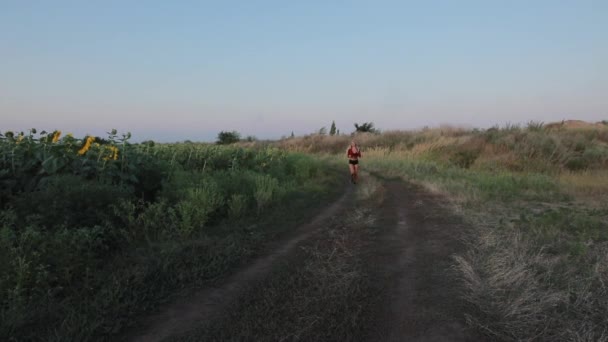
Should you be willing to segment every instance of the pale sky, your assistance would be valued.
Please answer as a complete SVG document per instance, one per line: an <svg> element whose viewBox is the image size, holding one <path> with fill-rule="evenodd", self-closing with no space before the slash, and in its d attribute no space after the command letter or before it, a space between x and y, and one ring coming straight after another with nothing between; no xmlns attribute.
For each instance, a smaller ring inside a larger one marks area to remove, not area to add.
<svg viewBox="0 0 608 342"><path fill-rule="evenodd" d="M213 140L220 130L234 130L261 138L275 138L292 133L308 134L334 121L343 132L352 132L354 122L373 121L380 130L408 129L447 124L486 127L496 124L573 119L596 121L608 119L608 1L515 0L511 1L214 1L48 1L0 0L0 131L32 128L101 135L113 128L134 133L135 140L153 139L158 141Z"/></svg>

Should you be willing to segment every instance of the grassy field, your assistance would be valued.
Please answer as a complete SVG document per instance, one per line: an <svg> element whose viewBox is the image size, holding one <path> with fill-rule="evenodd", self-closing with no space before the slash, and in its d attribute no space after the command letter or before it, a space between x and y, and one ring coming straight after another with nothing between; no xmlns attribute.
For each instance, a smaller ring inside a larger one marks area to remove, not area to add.
<svg viewBox="0 0 608 342"><path fill-rule="evenodd" d="M171 295L214 283L263 252L267 243L287 234L340 194L346 179L345 151L352 137L313 135L272 142L245 142L234 145L129 143L130 136L111 132L107 138L61 136L61 132L30 133L7 133L0 136L0 336L1 340L110 340L137 324L137 318L171 300ZM388 177L399 177L449 198L453 209L467 221L467 252L454 256L453 265L462 295L470 305L465 314L470 325L497 340L608 341L608 194L608 126L565 123L546 125L532 122L527 127L511 126L472 131L448 127L415 131L356 135L363 152L362 169ZM368 234L373 234L370 212L363 204L348 223L354 230L338 221L310 242L251 293L220 326L203 326L190 338L231 339L251 334L290 339L332 339L337 336L357 336L369 288L360 246ZM373 185L358 188L362 200L376 197ZM260 317L276 323L269 331L258 331ZM241 335L233 337L227 327ZM289 317L305 317L291 322Z"/></svg>
<svg viewBox="0 0 608 342"><path fill-rule="evenodd" d="M448 127L408 132L386 132L382 134L360 134L355 137L363 150L362 168L388 176L396 176L423 185L430 191L443 194L451 199L453 209L464 217L471 231L467 240L468 252L454 257L454 268L458 270L463 297L472 305L466 314L468 322L487 335L503 340L598 341L608 340L608 287L608 134L608 126L561 123L546 126L532 121L527 127L509 126L484 130L467 130ZM335 155L341 160L351 136L311 136L284 140L276 144L288 150Z"/></svg>
<svg viewBox="0 0 608 342"><path fill-rule="evenodd" d="M0 339L7 341L28 340L61 341L110 340L135 323L137 317L155 308L179 290L197 287L223 277L261 251L267 242L287 233L341 192L336 171L331 165L299 153L290 153L273 148L250 149L200 144L129 144L129 135L118 136L114 131L106 138L61 136L61 132L41 133L31 132L23 134L8 133L0 136L0 275Z"/></svg>

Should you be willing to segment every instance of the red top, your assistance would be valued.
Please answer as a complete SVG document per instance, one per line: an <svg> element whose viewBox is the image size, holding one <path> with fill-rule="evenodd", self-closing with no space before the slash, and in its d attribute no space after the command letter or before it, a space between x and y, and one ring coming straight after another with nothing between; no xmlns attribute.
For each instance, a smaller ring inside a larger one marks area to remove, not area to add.
<svg viewBox="0 0 608 342"><path fill-rule="evenodd" d="M348 151L347 152L348 158L356 158L361 157L361 153L360 150L357 149L357 152L353 152L352 147L349 147Z"/></svg>

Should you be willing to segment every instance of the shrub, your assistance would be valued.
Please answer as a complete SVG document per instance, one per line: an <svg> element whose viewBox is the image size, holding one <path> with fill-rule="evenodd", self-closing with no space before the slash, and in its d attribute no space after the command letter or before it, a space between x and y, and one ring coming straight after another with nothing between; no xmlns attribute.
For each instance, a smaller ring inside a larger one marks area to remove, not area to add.
<svg viewBox="0 0 608 342"><path fill-rule="evenodd" d="M568 170L572 171L576 171L583 170L587 169L589 165L587 160L584 158L580 156L574 156L572 157L566 161L565 166Z"/></svg>
<svg viewBox="0 0 608 342"><path fill-rule="evenodd" d="M480 151L468 150L464 150L466 151L459 151L454 154L451 159L452 163L462 168L468 169L476 160L478 157L480 153Z"/></svg>
<svg viewBox="0 0 608 342"><path fill-rule="evenodd" d="M127 238L128 242L136 244L143 240L149 242L159 241L165 238L171 238L179 235L179 219L174 208L168 204L167 199L161 199L156 202L148 203L141 201L134 201L126 200L120 201L112 206L115 219L113 226L120 230L122 235Z"/></svg>
<svg viewBox="0 0 608 342"><path fill-rule="evenodd" d="M231 144L238 142L240 139L240 135L238 132L234 131L229 132L227 131L221 131L218 135L216 143L220 145L224 145Z"/></svg>
<svg viewBox="0 0 608 342"><path fill-rule="evenodd" d="M543 122L535 121L529 121L527 125L527 129L530 131L536 132L544 130L544 124Z"/></svg>
<svg viewBox="0 0 608 342"><path fill-rule="evenodd" d="M177 211L181 219L180 230L184 236L189 236L204 227L208 220L211 213L218 209L223 203L224 199L217 186L216 183L209 181L199 186L188 189L185 194L185 199L177 204Z"/></svg>

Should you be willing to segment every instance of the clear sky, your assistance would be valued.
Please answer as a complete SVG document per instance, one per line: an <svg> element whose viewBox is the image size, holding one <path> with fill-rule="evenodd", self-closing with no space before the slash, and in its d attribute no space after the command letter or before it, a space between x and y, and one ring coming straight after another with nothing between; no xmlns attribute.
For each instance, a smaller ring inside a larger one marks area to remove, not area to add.
<svg viewBox="0 0 608 342"><path fill-rule="evenodd" d="M305 134L330 125L332 119L343 132L352 132L354 122L373 121L381 130L404 129L450 124L484 127L496 124L575 119L594 121L608 119L608 0L416 1L285 1L122 1L0 0L0 130L35 128L101 135L112 128L132 132L136 138L162 141L191 140L212 140L220 130L235 130L262 138L274 138L292 133Z"/></svg>

